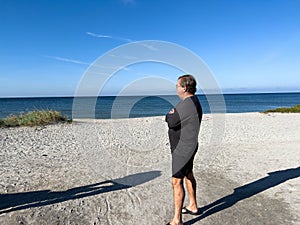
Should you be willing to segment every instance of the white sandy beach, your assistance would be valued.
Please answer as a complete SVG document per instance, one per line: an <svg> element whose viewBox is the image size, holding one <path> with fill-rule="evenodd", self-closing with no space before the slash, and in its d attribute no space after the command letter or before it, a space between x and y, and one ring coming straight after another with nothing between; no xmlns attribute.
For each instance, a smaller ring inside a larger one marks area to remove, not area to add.
<svg viewBox="0 0 300 225"><path fill-rule="evenodd" d="M173 206L171 183L170 153L167 132L167 126L163 117L105 120L75 120L73 124L62 124L33 128L28 127L0 129L0 224L84 224L116 224L165 224L172 218ZM272 224L277 225L300 224L300 114L279 114L241 113L237 114L214 115L208 114L204 115L199 138L200 147L195 159L194 171L198 182L197 199L203 214L197 217L184 215L185 224Z"/></svg>

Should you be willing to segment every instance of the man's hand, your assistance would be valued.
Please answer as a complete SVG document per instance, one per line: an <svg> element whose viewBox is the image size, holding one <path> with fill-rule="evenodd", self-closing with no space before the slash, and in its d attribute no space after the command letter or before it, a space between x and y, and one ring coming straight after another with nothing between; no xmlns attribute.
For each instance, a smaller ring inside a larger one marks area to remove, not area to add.
<svg viewBox="0 0 300 225"><path fill-rule="evenodd" d="M174 114L175 111L173 107L169 112L169 114Z"/></svg>

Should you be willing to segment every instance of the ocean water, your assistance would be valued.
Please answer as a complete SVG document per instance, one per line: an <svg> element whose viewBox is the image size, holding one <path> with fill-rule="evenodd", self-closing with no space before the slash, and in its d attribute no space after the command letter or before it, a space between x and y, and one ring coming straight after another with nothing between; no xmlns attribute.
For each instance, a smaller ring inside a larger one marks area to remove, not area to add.
<svg viewBox="0 0 300 225"><path fill-rule="evenodd" d="M100 119L117 118L127 118L155 116L165 115L180 99L176 96L153 96L149 97L141 96L123 96L121 97L107 96L95 98L87 97L80 98L80 101L85 102L93 102L97 103L92 108L96 111L93 115L85 113L85 104L82 105L82 112L77 112L81 118L96 118ZM211 96L197 95L202 105L204 113L217 113L221 112L232 113L255 112L261 112L270 109L281 107L290 107L300 103L300 93L260 93L256 94L225 94L222 96ZM0 118L2 118L12 114L17 115L20 113L24 113L35 110L41 110L50 109L57 110L71 118L72 118L73 97L42 97L40 98L0 98ZM220 97L224 97L224 102L220 101Z"/></svg>

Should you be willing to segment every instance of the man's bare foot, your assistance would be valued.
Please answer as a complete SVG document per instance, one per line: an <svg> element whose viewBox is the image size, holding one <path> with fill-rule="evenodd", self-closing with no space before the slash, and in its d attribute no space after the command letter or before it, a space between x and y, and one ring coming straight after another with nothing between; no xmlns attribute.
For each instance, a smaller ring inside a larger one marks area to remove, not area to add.
<svg viewBox="0 0 300 225"><path fill-rule="evenodd" d="M195 215L199 215L199 211L198 208L190 208L187 206L186 206L182 208L182 214L188 214Z"/></svg>

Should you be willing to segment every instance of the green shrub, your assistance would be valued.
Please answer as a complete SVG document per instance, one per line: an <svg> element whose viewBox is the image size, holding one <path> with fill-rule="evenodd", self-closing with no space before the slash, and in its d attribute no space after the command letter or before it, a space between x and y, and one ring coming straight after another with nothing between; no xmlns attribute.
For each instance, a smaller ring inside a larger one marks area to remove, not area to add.
<svg viewBox="0 0 300 225"><path fill-rule="evenodd" d="M68 120L66 116L63 116L60 112L52 110L45 110L41 111L34 111L24 114L20 114L19 116L13 115L11 115L3 119L0 119L0 127L8 127L27 126L40 126L58 123L63 122L71 122L71 120Z"/></svg>
<svg viewBox="0 0 300 225"><path fill-rule="evenodd" d="M264 113L278 112L281 113L300 113L300 104L289 108L280 108L268 110L264 111Z"/></svg>

